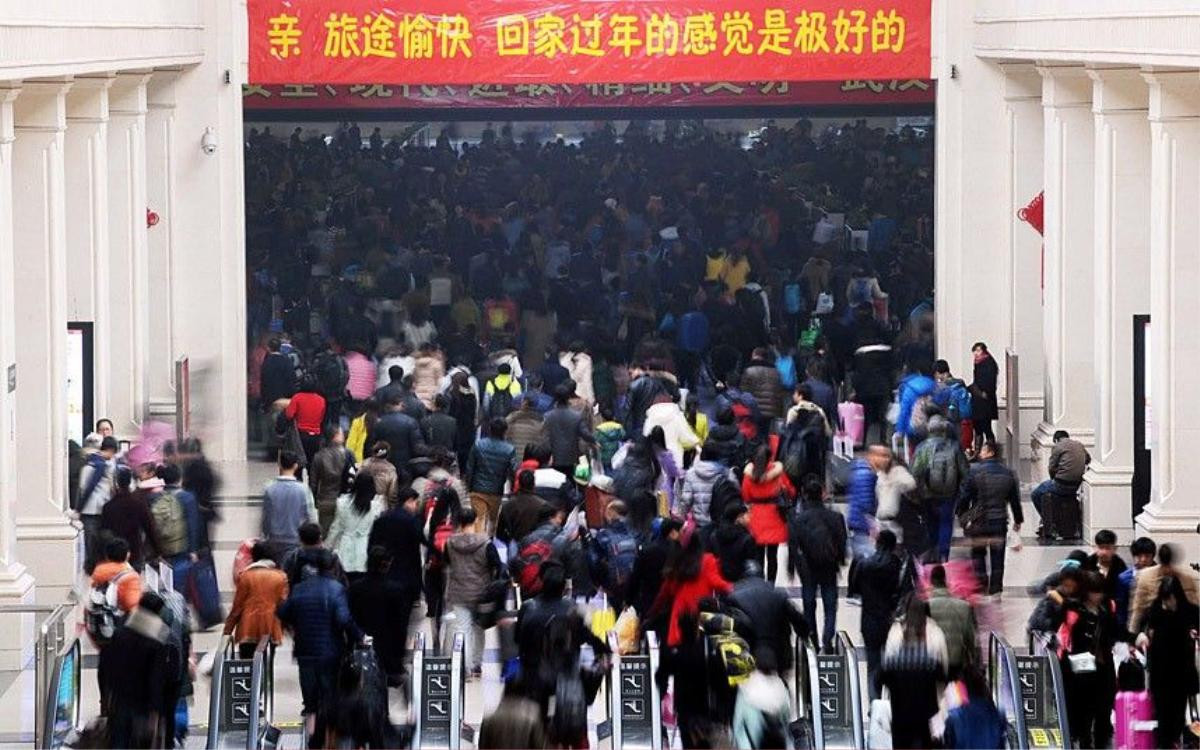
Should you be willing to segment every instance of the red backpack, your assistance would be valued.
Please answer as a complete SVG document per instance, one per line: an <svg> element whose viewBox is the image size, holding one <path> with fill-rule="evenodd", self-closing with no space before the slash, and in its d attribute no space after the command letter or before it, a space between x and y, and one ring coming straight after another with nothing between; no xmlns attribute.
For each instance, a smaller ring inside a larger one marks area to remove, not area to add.
<svg viewBox="0 0 1200 750"><path fill-rule="evenodd" d="M541 569L544 563L552 557L553 549L549 541L544 539L537 539L526 544L520 548L515 563L517 575L517 581L523 596L527 597L537 595L542 588Z"/></svg>

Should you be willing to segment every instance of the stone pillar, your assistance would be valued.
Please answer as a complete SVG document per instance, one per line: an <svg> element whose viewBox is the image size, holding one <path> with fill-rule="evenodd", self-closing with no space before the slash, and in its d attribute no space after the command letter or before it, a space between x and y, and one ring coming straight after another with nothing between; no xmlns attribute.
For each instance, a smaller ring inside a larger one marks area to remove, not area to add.
<svg viewBox="0 0 1200 750"><path fill-rule="evenodd" d="M1200 283L1200 254L1194 245L1200 232L1200 77L1193 71L1145 73L1149 89L1149 115L1153 147L1148 228L1150 232L1150 350L1147 363L1151 414L1152 487L1150 500L1136 520L1137 532L1153 536L1157 541L1178 541L1180 552L1195 554L1196 527L1200 520L1200 480L1192 456L1200 436L1200 404L1193 392L1200 366L1200 340L1194 328L1200 317L1200 299L1195 292Z"/></svg>
<svg viewBox="0 0 1200 750"><path fill-rule="evenodd" d="M1123 541L1129 541L1133 528L1131 505L1133 466L1133 315L1148 313L1149 281L1149 237L1146 221L1150 208L1150 125L1147 118L1148 90L1138 68L1089 70L1093 82L1095 210L1093 322L1095 445L1091 452L1093 460L1084 478L1083 515L1085 538L1091 539L1095 532L1106 527L1118 533Z"/></svg>
<svg viewBox="0 0 1200 750"><path fill-rule="evenodd" d="M64 145L66 125L66 97L70 82L25 82L14 104L15 122L12 175L13 209L14 257L14 320L16 336L16 430L20 443L17 471L16 522L17 554L37 579L37 598L46 602L60 602L73 583L77 566L74 553L75 529L66 521L66 400L67 272Z"/></svg>
<svg viewBox="0 0 1200 750"><path fill-rule="evenodd" d="M999 66L1004 74L1005 130L1007 148L1006 193L1006 226L1008 252L1007 287L1010 291L1007 342L1017 353L1019 360L1019 393L1011 393L1006 382L1005 409L1019 407L1021 432L1028 436L1041 420L1044 407L1043 319L1041 284L1043 239L1034 228L1018 217L1018 211L1043 190L1043 135L1042 80L1033 64L1006 64ZM1022 436L1022 458L1028 458L1028 445ZM994 354L1001 365L1003 354L998 347Z"/></svg>
<svg viewBox="0 0 1200 750"><path fill-rule="evenodd" d="M147 362L146 376L149 413L154 418L173 422L175 411L174 360L176 351L175 334L177 311L175 288L175 201L175 92L179 71L155 72L147 87L146 142L146 187L147 207L160 217L157 225L147 228L147 296L150 312L147 322Z"/></svg>
<svg viewBox="0 0 1200 750"><path fill-rule="evenodd" d="M1091 110L1092 82L1082 66L1038 66L1043 81L1045 226L1043 347L1045 367L1043 418L1034 435L1034 480L1046 477L1045 465L1055 430L1065 430L1089 447L1094 443L1092 396L1093 318L1093 158L1094 125Z"/></svg>
<svg viewBox="0 0 1200 750"><path fill-rule="evenodd" d="M105 326L109 318L108 141L108 91L113 81L112 75L76 78L67 100L67 130L65 134L65 158L73 174L66 186L67 215L71 217L66 226L67 256L67 318L71 321L89 321L93 323L93 409L95 418L109 414L108 400L111 344Z"/></svg>
<svg viewBox="0 0 1200 750"><path fill-rule="evenodd" d="M34 599L34 579L17 559L15 512L18 494L16 471L17 467L18 445L16 439L16 394L8 379L9 370L16 366L17 346L14 321L16 310L14 278L13 195L14 100L19 94L19 83L10 88L0 88L0 604L28 603ZM0 637L0 669L16 669L23 665L25 653L32 643L33 619L22 617L8 620L5 637Z"/></svg>
<svg viewBox="0 0 1200 750"><path fill-rule="evenodd" d="M146 365L148 358L147 331L150 312L147 285L146 184L145 153L146 85L151 75L144 73L116 74L109 95L108 160L110 269L109 318L105 332L110 343L109 414L118 435L126 439L137 434L146 414Z"/></svg>

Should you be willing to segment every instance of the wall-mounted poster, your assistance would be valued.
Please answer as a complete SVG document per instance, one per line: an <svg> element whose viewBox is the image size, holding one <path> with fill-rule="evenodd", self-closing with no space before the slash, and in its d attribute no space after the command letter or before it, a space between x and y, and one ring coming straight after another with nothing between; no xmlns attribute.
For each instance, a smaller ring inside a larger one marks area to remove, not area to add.
<svg viewBox="0 0 1200 750"><path fill-rule="evenodd" d="M67 397L66 424L67 438L81 445L85 436L93 430L93 392L94 358L93 322L69 322L68 326L66 370L67 374L66 393Z"/></svg>

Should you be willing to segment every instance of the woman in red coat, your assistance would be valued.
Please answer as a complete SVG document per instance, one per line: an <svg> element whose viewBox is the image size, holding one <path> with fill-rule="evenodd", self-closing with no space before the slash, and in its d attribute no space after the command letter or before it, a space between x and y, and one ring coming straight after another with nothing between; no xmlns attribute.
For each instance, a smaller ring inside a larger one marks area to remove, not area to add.
<svg viewBox="0 0 1200 750"><path fill-rule="evenodd" d="M760 562L769 582L774 583L778 568L778 547L789 539L786 521L780 507L780 499L792 500L796 493L780 462L772 460L772 451L769 445L763 444L756 453L753 462L746 467L743 474L742 491L743 500L750 508L750 532L760 550Z"/></svg>

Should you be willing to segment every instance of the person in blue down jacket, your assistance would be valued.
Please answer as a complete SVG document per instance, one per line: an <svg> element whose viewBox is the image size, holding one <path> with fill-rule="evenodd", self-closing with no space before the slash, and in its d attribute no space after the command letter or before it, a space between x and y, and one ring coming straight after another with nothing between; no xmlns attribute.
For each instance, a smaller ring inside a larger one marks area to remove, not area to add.
<svg viewBox="0 0 1200 750"><path fill-rule="evenodd" d="M294 644L293 652L298 663L303 706L307 730L311 735L317 713L335 697L335 679L343 654L345 636L355 643L367 641L364 634L351 617L345 586L326 575L329 558L321 558L313 565L306 565L301 573L302 581L292 589L289 596L277 609L278 618L292 633Z"/></svg>
<svg viewBox="0 0 1200 750"><path fill-rule="evenodd" d="M848 502L847 525L850 536L850 545L853 557L857 559L870 556L875 551L870 537L877 506L875 487L877 475L865 458L858 458L852 463L848 483Z"/></svg>
<svg viewBox="0 0 1200 750"><path fill-rule="evenodd" d="M933 393L936 387L936 381L921 369L923 364L900 380L897 395L899 408L895 431L903 436L913 438L913 445L925 436L914 434L913 423L914 410L919 399Z"/></svg>

